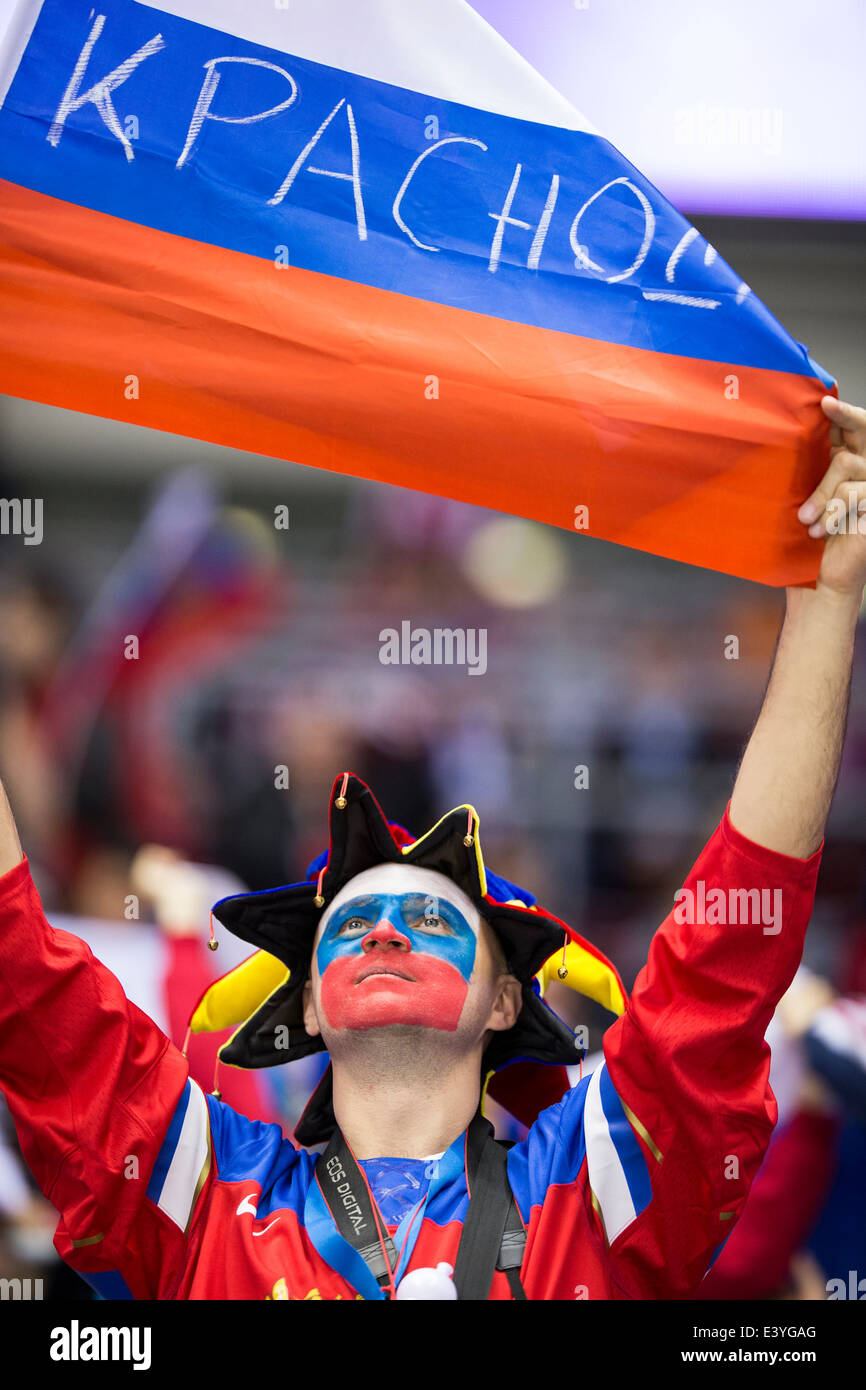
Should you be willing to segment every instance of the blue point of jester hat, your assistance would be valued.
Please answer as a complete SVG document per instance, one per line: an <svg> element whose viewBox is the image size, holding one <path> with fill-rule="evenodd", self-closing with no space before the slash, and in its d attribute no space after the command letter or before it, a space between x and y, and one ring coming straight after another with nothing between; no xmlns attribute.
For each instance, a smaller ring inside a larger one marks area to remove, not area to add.
<svg viewBox="0 0 866 1390"><path fill-rule="evenodd" d="M366 783L346 772L336 779L330 796L330 848L311 864L306 882L224 898L213 907L213 916L234 935L258 948L258 952L208 988L189 1021L193 1033L216 1031L232 1025L236 1030L219 1051L220 1062L245 1069L280 1065L326 1049L321 1036L310 1037L303 1022L303 987L310 971L314 940L320 918L343 887L363 871L388 863L411 865L443 874L461 889L496 934L510 972L522 985L522 1009L512 1029L494 1034L481 1061L484 1080L517 1061L562 1067L579 1061L585 1053L572 1031L541 997L550 977L559 979L616 1014L624 1012L626 994L615 968L600 951L539 905L533 895L492 873L483 863L475 809L467 805L452 810L418 840L388 821ZM328 1067L295 1129L296 1141L307 1146L327 1141L337 1124L333 1113L331 1071Z"/></svg>

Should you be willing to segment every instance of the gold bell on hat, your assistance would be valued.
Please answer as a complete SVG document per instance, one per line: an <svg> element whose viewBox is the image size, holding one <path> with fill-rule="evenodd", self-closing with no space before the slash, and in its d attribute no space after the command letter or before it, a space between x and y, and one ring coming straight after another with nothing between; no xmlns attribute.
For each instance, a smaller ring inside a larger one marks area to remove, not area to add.
<svg viewBox="0 0 866 1390"><path fill-rule="evenodd" d="M568 976L568 969L566 963L566 953L568 946L568 936L566 931L562 949L561 963L557 970L557 976L563 982Z"/></svg>

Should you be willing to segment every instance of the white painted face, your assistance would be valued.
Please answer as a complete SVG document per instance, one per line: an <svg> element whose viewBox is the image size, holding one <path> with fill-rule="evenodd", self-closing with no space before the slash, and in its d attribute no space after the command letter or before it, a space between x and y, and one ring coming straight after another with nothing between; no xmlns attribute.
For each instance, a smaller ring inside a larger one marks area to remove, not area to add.
<svg viewBox="0 0 866 1390"><path fill-rule="evenodd" d="M422 894L425 898L450 903L462 914L477 936L480 925L480 914L466 893L448 877L438 872L414 865L399 863L388 863L375 866L356 875L343 886L323 913L318 929L318 938L322 935L333 916L345 903L358 896L369 895L394 896L408 894Z"/></svg>

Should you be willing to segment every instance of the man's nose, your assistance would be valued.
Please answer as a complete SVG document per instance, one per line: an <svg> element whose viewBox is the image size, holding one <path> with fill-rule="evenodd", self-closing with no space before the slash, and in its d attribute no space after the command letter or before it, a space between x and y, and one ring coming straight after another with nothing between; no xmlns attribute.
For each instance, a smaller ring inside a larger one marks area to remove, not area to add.
<svg viewBox="0 0 866 1390"><path fill-rule="evenodd" d="M411 951L411 944L408 938L397 930L389 919L382 918L371 931L364 936L361 942L361 949L368 953L376 947L387 948L395 948L405 951Z"/></svg>

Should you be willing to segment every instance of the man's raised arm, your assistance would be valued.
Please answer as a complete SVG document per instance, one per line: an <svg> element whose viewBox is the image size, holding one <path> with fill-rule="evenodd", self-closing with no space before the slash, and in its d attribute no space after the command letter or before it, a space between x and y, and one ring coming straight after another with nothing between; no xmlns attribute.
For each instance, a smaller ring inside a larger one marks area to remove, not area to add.
<svg viewBox="0 0 866 1390"><path fill-rule="evenodd" d="M811 854L821 843L838 772L845 729L855 632L866 576L866 410L826 397L823 406L831 421L831 465L822 482L800 510L800 519L817 542L827 537L816 589L789 589L786 614L762 711L744 754L730 805L731 822L744 836L765 847L800 859Z"/></svg>
<svg viewBox="0 0 866 1390"><path fill-rule="evenodd" d="M607 1073L641 1147L652 1194L613 1240L610 1221L604 1225L620 1278L633 1297L690 1296L737 1220L777 1119L770 1085L766 1028L799 963L814 896L823 832L838 771L846 718L855 629L866 572L866 536L857 532L857 505L866 495L866 412L825 397L824 407L832 423L830 469L799 515L816 541L827 535L817 588L788 593L788 608L765 701L742 762L729 809L677 895L674 908L656 934L624 1015L604 1036ZM832 531L836 511L845 512L845 530Z"/></svg>
<svg viewBox="0 0 866 1390"><path fill-rule="evenodd" d="M187 1063L151 1019L127 999L118 981L93 955L82 940L47 924L4 791L0 786L0 1084L15 1122L24 1157L44 1194L62 1216L54 1242L62 1256L106 1297L168 1297L183 1265L187 1219L209 1168L209 1139L172 1164L182 1183L157 1180L172 1162L180 1143L171 1119L183 1111L202 1111L201 1135L208 1136L206 1099L187 1077Z"/></svg>

